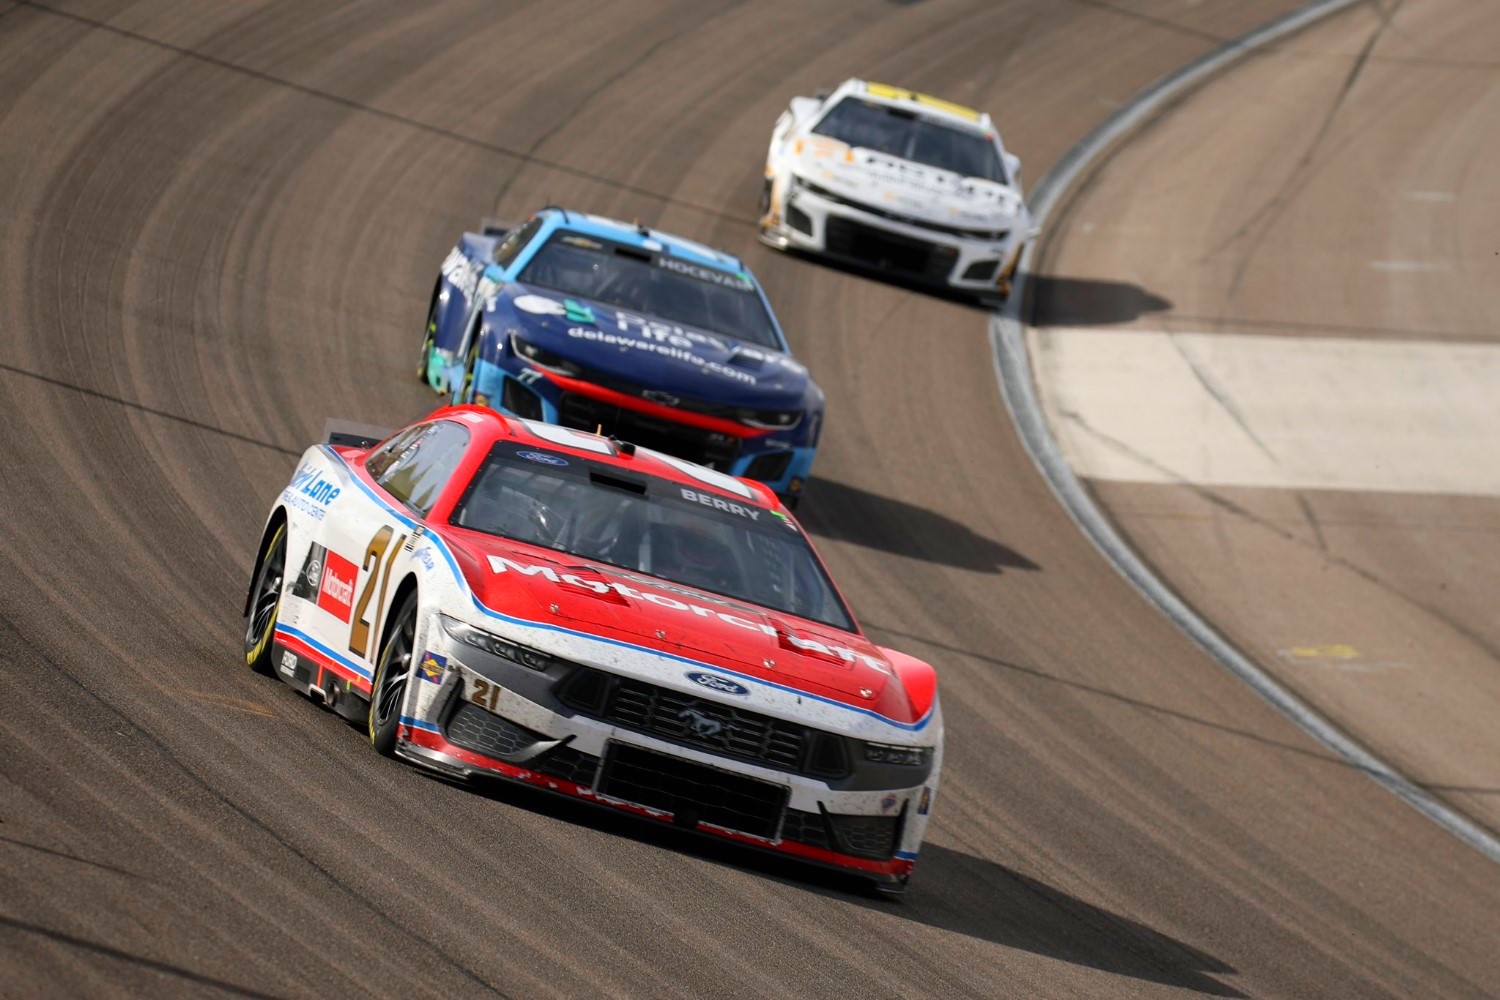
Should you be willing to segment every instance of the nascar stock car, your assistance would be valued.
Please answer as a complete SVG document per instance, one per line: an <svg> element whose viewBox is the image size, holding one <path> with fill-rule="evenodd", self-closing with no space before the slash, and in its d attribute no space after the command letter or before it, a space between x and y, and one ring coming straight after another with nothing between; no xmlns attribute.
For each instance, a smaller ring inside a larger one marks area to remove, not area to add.
<svg viewBox="0 0 1500 1000"><path fill-rule="evenodd" d="M762 240L774 247L818 253L922 283L975 293L982 298L1005 298L1025 242L1034 235L1019 181L1020 160L1008 152L988 115L932 96L851 78L825 97L795 97L775 124L766 165L760 224Z"/></svg>
<svg viewBox="0 0 1500 1000"><path fill-rule="evenodd" d="M365 724L375 749L459 780L487 776L517 781L870 879L882 891L901 892L912 872L937 789L943 754L943 725L933 667L866 639L805 535L768 487L625 442L463 404L443 409L379 442L335 434L307 451L267 519L246 600L245 659L353 721Z"/></svg>
<svg viewBox="0 0 1500 1000"><path fill-rule="evenodd" d="M793 356L760 286L739 260L705 246L640 226L550 207L508 231L495 227L463 235L442 264L426 326L418 373L432 388L458 403L475 402L508 414L621 437L729 473L766 482L791 505L801 494L813 462L825 402L821 391Z"/></svg>

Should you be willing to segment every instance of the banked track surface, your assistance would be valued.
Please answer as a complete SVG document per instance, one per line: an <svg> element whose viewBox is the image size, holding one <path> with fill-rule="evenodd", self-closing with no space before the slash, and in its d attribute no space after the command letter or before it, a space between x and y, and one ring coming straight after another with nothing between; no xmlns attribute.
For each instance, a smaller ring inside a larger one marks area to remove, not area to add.
<svg viewBox="0 0 1500 1000"><path fill-rule="evenodd" d="M750 226L766 132L787 97L860 72L994 108L1031 176L1144 83L1290 7L1291 3L1035 2L805 5L797 4L408 4L0 3L0 402L8 459L0 485L0 740L0 972L7 992L84 994L831 995L1482 995L1499 980L1500 871L1317 747L1216 666L1134 593L1071 527L1017 443L994 387L983 314L759 249ZM482 214L518 215L548 200L641 219L745 253L830 399L828 433L804 517L875 638L939 663L950 730L948 772L912 897L897 905L868 900L838 883L520 792L472 794L374 756L356 730L238 665L239 601L264 507L326 415L394 425L432 406L408 372L426 294L447 241Z"/></svg>

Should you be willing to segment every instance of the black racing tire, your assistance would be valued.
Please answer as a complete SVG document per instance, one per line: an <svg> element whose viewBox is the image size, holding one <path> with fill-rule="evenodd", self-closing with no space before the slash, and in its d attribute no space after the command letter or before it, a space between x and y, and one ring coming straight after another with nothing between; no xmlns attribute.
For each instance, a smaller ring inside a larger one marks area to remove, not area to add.
<svg viewBox="0 0 1500 1000"><path fill-rule="evenodd" d="M480 331L476 328L474 332L474 338L465 362L463 378L461 384L456 388L452 402L456 404L465 404L473 402L474 390L474 382L479 351L479 341Z"/></svg>
<svg viewBox="0 0 1500 1000"><path fill-rule="evenodd" d="M255 672L274 677L275 671L272 662L272 638L279 611L279 605L285 580L286 550L286 525L283 521L274 529L253 578L244 639L244 646L247 665Z"/></svg>
<svg viewBox="0 0 1500 1000"><path fill-rule="evenodd" d="M428 364L432 347L435 342L436 324L439 300L435 295L431 303L426 323L417 373L418 381L425 385L428 384Z"/></svg>
<svg viewBox="0 0 1500 1000"><path fill-rule="evenodd" d="M368 730L371 743L380 754L394 756L402 708L413 665L417 602L417 595L413 591L403 601L391 622L390 633L381 651L372 685L368 716Z"/></svg>

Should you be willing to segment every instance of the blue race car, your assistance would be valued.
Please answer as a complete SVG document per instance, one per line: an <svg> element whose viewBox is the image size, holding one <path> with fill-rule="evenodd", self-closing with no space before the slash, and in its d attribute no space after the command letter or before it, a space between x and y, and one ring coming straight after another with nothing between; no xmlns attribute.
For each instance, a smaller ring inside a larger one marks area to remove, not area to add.
<svg viewBox="0 0 1500 1000"><path fill-rule="evenodd" d="M762 289L738 259L702 245L641 226L549 207L514 228L493 227L463 236L441 265L426 325L419 372L424 382L456 403L474 402L508 414L611 436L764 483L793 504L807 481L819 437L825 396L791 354Z"/></svg>

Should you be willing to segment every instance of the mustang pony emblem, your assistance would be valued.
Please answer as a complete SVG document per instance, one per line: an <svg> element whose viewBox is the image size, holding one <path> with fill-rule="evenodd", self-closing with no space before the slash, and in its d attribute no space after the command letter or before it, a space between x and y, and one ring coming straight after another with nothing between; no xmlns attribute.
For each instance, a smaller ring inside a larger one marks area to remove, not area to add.
<svg viewBox="0 0 1500 1000"><path fill-rule="evenodd" d="M721 732L725 726L719 721L714 719L694 708L688 707L680 711L677 717L688 722L691 732L695 735L701 737L711 737Z"/></svg>

